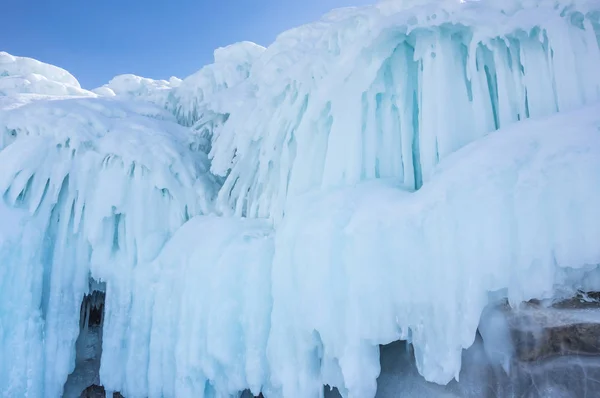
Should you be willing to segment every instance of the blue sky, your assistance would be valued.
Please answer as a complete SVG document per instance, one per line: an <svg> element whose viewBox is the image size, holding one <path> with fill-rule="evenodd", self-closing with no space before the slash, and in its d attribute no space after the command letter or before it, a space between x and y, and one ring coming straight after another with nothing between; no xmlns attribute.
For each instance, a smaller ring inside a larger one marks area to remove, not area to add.
<svg viewBox="0 0 600 398"><path fill-rule="evenodd" d="M77 77L84 88L90 89L102 85L118 74L131 73L147 77L166 79L173 75L182 78L194 72L212 61L213 50L218 47L244 40L253 41L262 45L269 45L281 31L318 19L325 12L338 7L371 4L376 0L145 0L5 0L2 7L0 29L0 50L16 55L32 57L67 69Z"/></svg>

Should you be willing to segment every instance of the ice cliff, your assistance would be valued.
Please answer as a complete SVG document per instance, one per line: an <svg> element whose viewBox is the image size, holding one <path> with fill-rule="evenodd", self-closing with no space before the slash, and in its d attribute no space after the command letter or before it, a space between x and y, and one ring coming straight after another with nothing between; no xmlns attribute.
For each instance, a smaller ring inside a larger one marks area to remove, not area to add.
<svg viewBox="0 0 600 398"><path fill-rule="evenodd" d="M473 345L485 306L505 297L512 304L600 289L600 176L600 4L595 1L390 1L367 7L336 10L319 21L283 33L266 49L248 42L215 50L215 62L183 80L161 81L123 74L95 91L83 90L72 75L57 67L0 52L0 396L59 397L75 367L82 299L96 289L105 291L99 378L106 389L132 397L228 397L246 390L269 397L324 397L323 385L335 386L345 398L375 397L380 370L379 345L405 340L412 344L418 371L426 380L444 385L459 376L464 351ZM483 326L484 346L500 344Z"/></svg>

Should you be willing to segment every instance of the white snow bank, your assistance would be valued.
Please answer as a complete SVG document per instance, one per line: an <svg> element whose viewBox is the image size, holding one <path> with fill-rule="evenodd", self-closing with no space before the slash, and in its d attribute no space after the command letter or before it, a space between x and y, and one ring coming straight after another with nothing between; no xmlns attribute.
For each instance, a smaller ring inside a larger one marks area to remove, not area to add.
<svg viewBox="0 0 600 398"><path fill-rule="evenodd" d="M176 116L179 123L188 127L193 125L200 120L200 125L204 125L208 122L221 118L245 101L245 96L239 95L245 91L236 87L248 78L252 63L264 52L265 48L250 42L241 42L214 50L214 63L208 65L183 80L173 76L168 80L155 80L130 74L116 76L107 84L92 90L98 95L107 97L118 96L130 99L138 99L147 101L168 109Z"/></svg>
<svg viewBox="0 0 600 398"><path fill-rule="evenodd" d="M79 88L81 87L75 77L65 70L56 66L44 63L34 59L25 57L19 57L13 56L5 52L0 52L0 76L6 76L23 75L33 73L43 76L50 80L60 83Z"/></svg>
<svg viewBox="0 0 600 398"><path fill-rule="evenodd" d="M309 190L342 186L373 178L395 178L411 189L418 188L430 178L436 163L456 150L489 132L529 117L543 117L560 111L571 110L600 99L600 4L593 1L573 1L561 2L537 0L525 2L488 0L469 2L422 2L408 10L403 2L390 2L371 7L338 10L318 22L285 32L254 63L245 86L255 87L253 100L232 112L224 127L215 133L211 152L213 173L228 177L218 200L220 210L227 214L234 208L234 214L280 220L287 201Z"/></svg>
<svg viewBox="0 0 600 398"><path fill-rule="evenodd" d="M118 309L126 305L133 295L131 280L134 269L153 260L171 235L189 218L208 211L214 189L211 178L207 174L206 157L190 151L187 131L172 120L172 116L147 104L125 104L119 101L90 98L31 102L0 112L0 124L11 133L11 142L3 142L0 153L0 195L6 204L25 214L25 222L7 224L16 237L5 240L5 223L0 230L0 358L0 393L9 396L59 397L68 375L73 369L75 357L74 348L79 329L79 308L83 296L88 290L88 277L109 281L105 327L107 331L129 324L130 318L119 318ZM161 114L168 120L158 119Z"/></svg>
<svg viewBox="0 0 600 398"><path fill-rule="evenodd" d="M129 100L133 99L150 102L173 113L179 124L189 127L193 126L192 133L194 149L207 153L211 150L214 132L220 130L232 112L242 106L248 106L253 99L255 87L248 87L243 84L249 76L252 63L265 51L263 47L250 42L241 42L214 50L214 63L210 64L183 80L171 76L170 81L154 80L129 74L117 76L107 84L92 91L98 95L106 97L118 96Z"/></svg>
<svg viewBox="0 0 600 398"><path fill-rule="evenodd" d="M91 92L82 89L77 79L64 69L30 58L24 57L16 57L4 52L0 52L0 96L4 96L22 93L29 93L55 95L94 96Z"/></svg>
<svg viewBox="0 0 600 398"><path fill-rule="evenodd" d="M97 95L110 97L116 95L133 99L142 99L164 107L170 91L173 87L177 87L181 82L180 78L172 77L169 81L163 80L156 80L142 77L131 74L123 74L115 77L107 84L92 90Z"/></svg>
<svg viewBox="0 0 600 398"><path fill-rule="evenodd" d="M214 52L214 62L218 64L233 63L240 65L247 63L252 63L252 61L258 58L265 50L265 48L252 42L245 41L236 43L223 47L217 48Z"/></svg>

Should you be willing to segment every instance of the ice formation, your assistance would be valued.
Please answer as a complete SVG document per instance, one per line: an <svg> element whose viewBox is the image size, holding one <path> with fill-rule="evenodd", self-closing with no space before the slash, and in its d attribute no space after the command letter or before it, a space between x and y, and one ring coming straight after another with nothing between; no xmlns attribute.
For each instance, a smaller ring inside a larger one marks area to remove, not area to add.
<svg viewBox="0 0 600 398"><path fill-rule="evenodd" d="M97 379L108 391L119 391L127 397L227 397L247 393L290 398L323 397L326 384L348 398L385 397L389 373L380 378L380 346L404 339L412 346L417 370L428 381L446 385L461 374L462 359L477 357L504 367L510 351L489 317L480 325L485 306L505 297L512 304L600 288L600 178L600 4L595 1L389 1L370 7L337 10L315 23L284 32L268 49L246 42L215 50L215 62L184 80L159 81L126 74L91 92L81 89L75 77L59 68L0 52L0 371L0 396L76 397L82 381L75 370L102 346ZM105 300L100 334L88 341L82 339L90 307L81 303L100 291Z"/></svg>
<svg viewBox="0 0 600 398"><path fill-rule="evenodd" d="M11 142L4 142L0 157L0 186L5 206L13 207L20 220L4 222L0 231L2 264L0 278L0 358L0 383L2 394L9 396L61 396L63 385L73 366L75 341L79 332L79 308L83 295L87 293L90 274L98 280L117 282L107 284L107 295L105 329L122 326L128 321L127 314L118 313L132 297L131 278L136 267L153 259L170 236L189 218L208 211L212 193L212 179L207 173L206 155L189 151L188 132L173 121L173 117L162 110L147 105L137 106L116 101L92 99L60 99L32 102L0 113L0 122L10 134Z"/></svg>
<svg viewBox="0 0 600 398"><path fill-rule="evenodd" d="M264 47L246 41L215 50L214 55L214 63L206 66L199 71L183 80L179 86L170 95L168 107L174 112L181 124L190 126L202 119L217 114L228 114L237 106L246 101L251 94L238 88L249 76L251 68L256 59L265 51Z"/></svg>
<svg viewBox="0 0 600 398"><path fill-rule="evenodd" d="M541 117L596 101L600 95L600 63L598 5L594 2L568 2L561 6L554 1L531 1L524 9L519 2L482 1L469 3L446 2L444 7L430 1L407 11L397 7L403 2L387 2L379 6L334 13L322 21L282 34L253 68L249 82L259 86L256 106L245 107L232 115L214 143L212 169L216 174L228 176L218 201L223 212L233 206L237 215L280 218L288 199L308 190L353 184L361 180L375 178L396 178L409 188L418 188L428 179L439 160L466 144L496 129L528 117Z"/></svg>

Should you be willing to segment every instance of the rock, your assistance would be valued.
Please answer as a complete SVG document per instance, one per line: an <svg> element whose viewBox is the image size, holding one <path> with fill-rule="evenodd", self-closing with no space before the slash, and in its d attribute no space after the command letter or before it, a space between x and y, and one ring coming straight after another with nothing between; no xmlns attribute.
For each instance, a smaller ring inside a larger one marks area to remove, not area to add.
<svg viewBox="0 0 600 398"><path fill-rule="evenodd" d="M514 362L511 371L511 382L517 397L528 398L543 398L547 397L568 398L590 398L600 396L600 362L598 358L569 355L568 356L556 357L547 360L532 362Z"/></svg>
<svg viewBox="0 0 600 398"><path fill-rule="evenodd" d="M529 362L534 361L542 361L550 358L568 355L585 356L600 356L600 302L590 299L587 295L585 300L580 296L571 299L553 303L544 303L536 301L526 303L517 309L504 308L514 345L517 358L521 361Z"/></svg>
<svg viewBox="0 0 600 398"><path fill-rule="evenodd" d="M104 386L92 385L88 387L81 393L80 398L106 398L106 392ZM125 398L118 392L116 392L112 394L112 398Z"/></svg>

